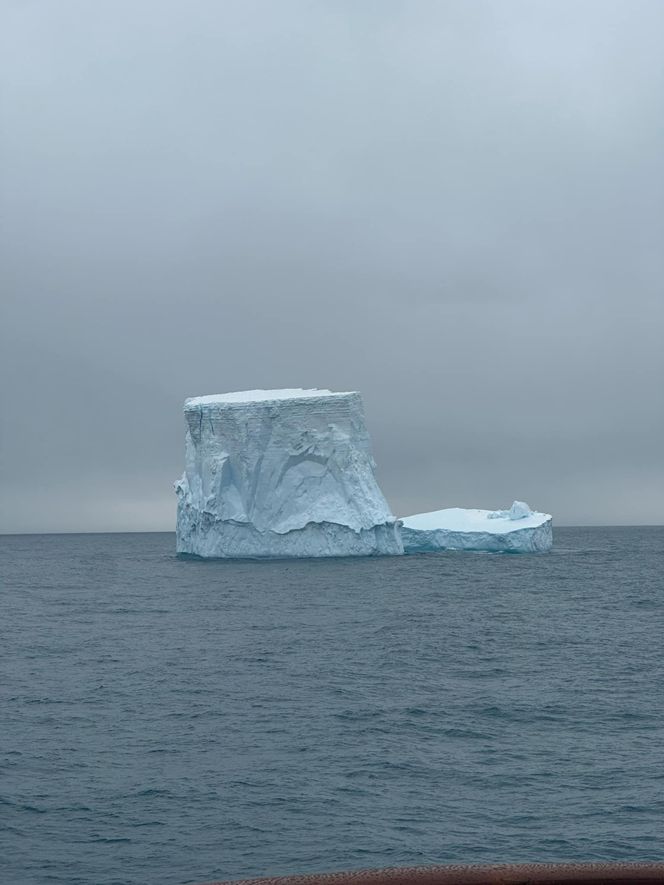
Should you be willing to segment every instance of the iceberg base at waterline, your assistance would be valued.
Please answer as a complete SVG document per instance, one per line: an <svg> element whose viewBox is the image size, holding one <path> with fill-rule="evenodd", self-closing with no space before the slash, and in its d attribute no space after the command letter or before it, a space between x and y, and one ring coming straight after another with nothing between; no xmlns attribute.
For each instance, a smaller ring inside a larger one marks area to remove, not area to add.
<svg viewBox="0 0 664 885"><path fill-rule="evenodd" d="M197 513L192 507L184 506L180 510L178 552L181 557L220 559L228 558L273 559L390 555L400 555L403 551L395 524L387 523L356 531L338 523L309 523L301 528L282 533L271 531L259 531L251 525L217 521L212 515Z"/></svg>
<svg viewBox="0 0 664 885"><path fill-rule="evenodd" d="M406 554L442 551L463 551L505 553L536 553L549 551L553 544L552 518L550 514L533 511L523 502L515 501L510 509L494 511L474 509L451 508L414 515L400 519L400 532Z"/></svg>

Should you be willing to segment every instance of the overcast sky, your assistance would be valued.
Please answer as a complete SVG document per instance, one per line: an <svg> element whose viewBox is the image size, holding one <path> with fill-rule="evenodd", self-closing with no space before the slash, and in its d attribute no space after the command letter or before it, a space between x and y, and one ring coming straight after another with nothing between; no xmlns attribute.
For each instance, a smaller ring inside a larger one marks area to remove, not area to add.
<svg viewBox="0 0 664 885"><path fill-rule="evenodd" d="M557 523L664 523L664 4L659 0L148 0L5 0L2 6L2 479L0 531L173 530L176 514L172 484L184 466L182 404L186 396L260 387L318 386L362 391L382 487L397 515L449 506L504 508L516 497L553 514Z"/></svg>

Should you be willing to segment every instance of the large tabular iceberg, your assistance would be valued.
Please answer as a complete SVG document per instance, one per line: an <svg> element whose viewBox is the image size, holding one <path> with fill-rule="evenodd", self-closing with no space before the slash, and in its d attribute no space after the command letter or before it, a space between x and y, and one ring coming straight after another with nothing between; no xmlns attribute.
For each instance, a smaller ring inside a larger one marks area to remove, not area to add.
<svg viewBox="0 0 664 885"><path fill-rule="evenodd" d="M414 515L401 520L401 532L405 553L414 553L447 550L463 550L489 552L542 552L550 550L553 542L552 517L548 514L533 511L523 502L515 501L509 510L494 511L453 508Z"/></svg>
<svg viewBox="0 0 664 885"><path fill-rule="evenodd" d="M209 557L285 557L402 554L403 548L396 521L375 480L369 435L366 429L361 398L357 392L333 393L327 390L294 390L244 391L187 399L184 409L186 426L186 463L184 475L178 483L177 553Z"/></svg>

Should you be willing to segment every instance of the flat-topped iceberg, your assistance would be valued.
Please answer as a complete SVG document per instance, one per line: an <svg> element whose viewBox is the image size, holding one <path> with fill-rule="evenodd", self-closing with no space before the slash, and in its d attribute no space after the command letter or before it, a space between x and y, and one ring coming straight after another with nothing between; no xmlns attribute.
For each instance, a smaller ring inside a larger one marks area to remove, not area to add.
<svg viewBox="0 0 664 885"><path fill-rule="evenodd" d="M339 556L404 553L397 523L375 479L369 434L366 430L361 396L356 392L334 393L328 390L287 389L247 391L189 398L184 405L186 432L184 476L177 484L177 552L206 558Z"/></svg>
<svg viewBox="0 0 664 885"><path fill-rule="evenodd" d="M413 553L449 550L463 550L484 552L523 553L549 551L553 545L552 518L549 514L533 511L523 502L515 501L509 510L491 511L487 510L452 508L413 515L400 520L402 537L405 553Z"/></svg>

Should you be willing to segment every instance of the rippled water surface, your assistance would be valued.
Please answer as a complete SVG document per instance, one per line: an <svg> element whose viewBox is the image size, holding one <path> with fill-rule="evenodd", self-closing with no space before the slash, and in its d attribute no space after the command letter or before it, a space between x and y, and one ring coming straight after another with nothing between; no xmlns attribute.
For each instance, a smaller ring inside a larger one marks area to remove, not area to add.
<svg viewBox="0 0 664 885"><path fill-rule="evenodd" d="M406 864L531 860L664 859L664 528L557 529L555 552L534 557L446 554L381 559L250 563L179 561L173 555L174 537L164 534L0 537L2 580L0 631L0 880L9 885L60 883L139 885L200 882L224 877Z"/></svg>

